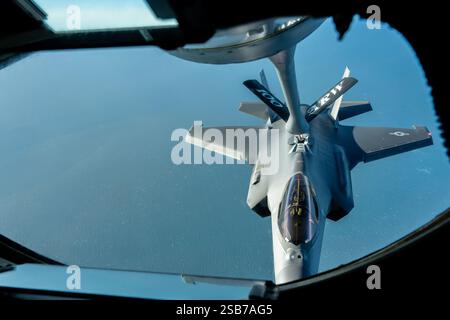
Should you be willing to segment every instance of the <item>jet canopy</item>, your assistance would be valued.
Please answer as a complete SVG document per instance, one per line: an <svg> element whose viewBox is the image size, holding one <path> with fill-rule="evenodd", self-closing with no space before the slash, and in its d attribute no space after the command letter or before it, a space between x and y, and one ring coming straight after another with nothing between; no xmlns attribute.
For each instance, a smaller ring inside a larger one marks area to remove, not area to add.
<svg viewBox="0 0 450 320"><path fill-rule="evenodd" d="M296 245L307 243L313 239L316 231L318 220L318 211L317 204L314 197L310 183L307 177L303 173L298 173L292 176L286 186L278 215L278 223L280 231L285 240Z"/></svg>

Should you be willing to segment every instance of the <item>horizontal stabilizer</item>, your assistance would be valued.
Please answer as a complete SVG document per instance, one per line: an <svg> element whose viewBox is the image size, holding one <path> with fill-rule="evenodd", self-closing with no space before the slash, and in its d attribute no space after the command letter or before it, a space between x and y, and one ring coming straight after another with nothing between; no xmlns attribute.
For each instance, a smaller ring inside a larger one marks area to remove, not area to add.
<svg viewBox="0 0 450 320"><path fill-rule="evenodd" d="M267 120L269 118L269 114L267 105L261 102L241 102L240 106L239 107L239 111L243 112L261 119L263 120Z"/></svg>
<svg viewBox="0 0 450 320"><path fill-rule="evenodd" d="M341 126L339 130L342 135L341 140L346 146L346 151L353 165L360 161L367 162L372 161L434 144L433 143L431 134L426 127L413 127L412 129L398 128L345 126Z"/></svg>
<svg viewBox="0 0 450 320"><path fill-rule="evenodd" d="M340 107L338 115L338 120L343 120L362 114L367 112L372 111L372 107L370 103L367 101L343 101Z"/></svg>
<svg viewBox="0 0 450 320"><path fill-rule="evenodd" d="M256 80L247 80L242 83L251 91L262 101L266 104L275 115L280 118L287 122L289 118L289 112L287 107L266 88L262 85ZM270 115L272 123L277 120L271 115Z"/></svg>

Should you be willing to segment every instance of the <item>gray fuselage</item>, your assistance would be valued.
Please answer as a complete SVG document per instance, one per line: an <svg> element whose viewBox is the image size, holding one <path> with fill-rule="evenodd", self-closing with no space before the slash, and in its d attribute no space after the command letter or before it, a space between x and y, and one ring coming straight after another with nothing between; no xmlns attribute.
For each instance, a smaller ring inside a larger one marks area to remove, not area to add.
<svg viewBox="0 0 450 320"><path fill-rule="evenodd" d="M280 120L274 123L268 123L269 135L271 130L278 130L278 146L268 146L279 151L271 155L273 161L278 161L278 169L274 174L264 175L257 161L252 173L247 201L250 207L265 217L270 212L272 227L275 282L283 283L310 276L317 272L319 263L325 220L330 212L340 206L341 210L349 211L353 206L350 175L350 168L344 153L336 142L338 130L327 113L323 113L310 125L307 139L302 142L294 140L301 132L293 133L289 132L284 122ZM295 208L300 208L300 218L296 221L284 221L284 226L294 232L296 226L285 226L290 223L298 225L299 233L305 232L310 234L305 237L300 236L297 242L287 240L280 224L283 215L293 216L298 215ZM307 180L303 188L294 188L293 192L288 186L292 179L298 179L302 183ZM303 203L296 196L310 197L313 199L303 199ZM289 200L289 192L293 193L293 198ZM255 183L255 176L259 176L259 181ZM288 201L282 205L283 199ZM290 210L294 213L285 213ZM303 114L305 108L301 108ZM305 215L304 220L301 215Z"/></svg>

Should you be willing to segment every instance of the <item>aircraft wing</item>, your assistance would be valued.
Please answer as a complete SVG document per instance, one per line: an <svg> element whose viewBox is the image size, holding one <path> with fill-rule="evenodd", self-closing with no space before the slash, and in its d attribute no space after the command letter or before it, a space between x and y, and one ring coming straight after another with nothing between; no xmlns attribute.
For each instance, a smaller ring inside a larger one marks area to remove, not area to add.
<svg viewBox="0 0 450 320"><path fill-rule="evenodd" d="M260 129L264 129L264 127L238 126L208 127L204 127L201 125L194 125L189 131L185 139L186 142L216 153L241 161L245 161L254 164L256 160L258 143L258 133Z"/></svg>
<svg viewBox="0 0 450 320"><path fill-rule="evenodd" d="M410 129L400 128L372 127L352 127L348 126L343 129L347 147L346 149L352 162L367 162L376 160L430 145L434 144L433 143L431 134L426 127L414 127ZM352 145L347 145L349 141Z"/></svg>
<svg viewBox="0 0 450 320"><path fill-rule="evenodd" d="M267 105L261 102L241 102L240 106L239 107L239 111L249 114L266 121L270 116L269 111Z"/></svg>

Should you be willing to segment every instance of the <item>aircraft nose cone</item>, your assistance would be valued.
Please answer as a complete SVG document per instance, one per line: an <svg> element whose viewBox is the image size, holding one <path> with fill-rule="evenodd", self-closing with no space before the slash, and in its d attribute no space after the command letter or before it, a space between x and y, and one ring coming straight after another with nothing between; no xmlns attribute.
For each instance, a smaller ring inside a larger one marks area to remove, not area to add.
<svg viewBox="0 0 450 320"><path fill-rule="evenodd" d="M298 249L289 248L285 254L284 262L282 267L275 276L276 283L278 284L285 283L301 279L305 276L304 267L304 263L303 254Z"/></svg>
<svg viewBox="0 0 450 320"><path fill-rule="evenodd" d="M278 272L279 273L275 275L275 280L276 284L281 284L290 282L298 280L304 277L301 263L299 264L290 264L286 266Z"/></svg>
<svg viewBox="0 0 450 320"><path fill-rule="evenodd" d="M299 280L310 276L315 274L314 268L311 264L310 253L306 248L301 249L299 248L289 248L286 252L285 257L278 269L275 275L275 280L276 284L281 284Z"/></svg>

